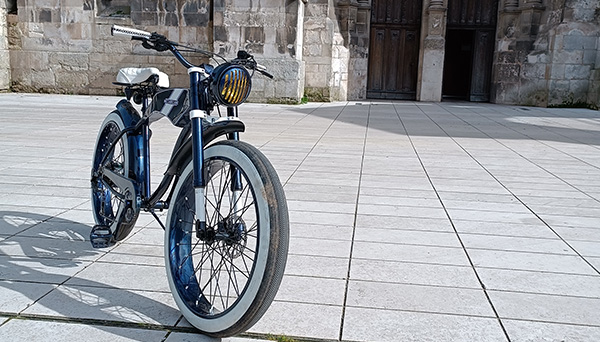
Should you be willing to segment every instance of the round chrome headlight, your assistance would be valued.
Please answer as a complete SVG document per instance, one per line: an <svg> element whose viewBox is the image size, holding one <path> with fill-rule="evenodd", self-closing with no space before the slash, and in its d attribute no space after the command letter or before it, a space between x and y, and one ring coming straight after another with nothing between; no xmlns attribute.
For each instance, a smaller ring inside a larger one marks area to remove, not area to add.
<svg viewBox="0 0 600 342"><path fill-rule="evenodd" d="M251 86L251 78L249 72L244 67L227 63L219 66L213 71L213 80L211 84L211 91L217 102L225 106L231 107L238 106L246 100L250 92Z"/></svg>

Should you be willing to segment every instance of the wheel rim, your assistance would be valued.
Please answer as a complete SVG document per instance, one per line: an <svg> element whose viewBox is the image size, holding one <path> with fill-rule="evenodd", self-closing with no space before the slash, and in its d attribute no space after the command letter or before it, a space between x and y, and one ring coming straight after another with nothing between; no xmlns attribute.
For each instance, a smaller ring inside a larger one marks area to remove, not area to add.
<svg viewBox="0 0 600 342"><path fill-rule="evenodd" d="M205 161L205 177L207 185L205 190L207 230L199 233L194 223L196 218L194 211L194 192L191 173L187 178L177 197L177 202L172 207L173 213L169 238L169 257L170 269L175 287L187 308L197 315L206 318L217 318L232 310L243 296L253 274L259 244L258 213L253 190L245 174L240 170L240 185L237 192L232 190L232 172L240 167L226 158L213 158Z"/></svg>
<svg viewBox="0 0 600 342"><path fill-rule="evenodd" d="M110 226L115 222L117 213L120 207L124 203L116 196L112 195L112 191L107 187L97 178L92 185L92 197L96 219L96 223ZM94 163L94 170L98 170L100 163L108 151L112 143L120 133L120 129L115 122L109 122L105 127L98 140ZM125 175L125 160L123 139L119 139L105 162L105 167L120 175ZM115 184L110 184L117 192L119 189Z"/></svg>

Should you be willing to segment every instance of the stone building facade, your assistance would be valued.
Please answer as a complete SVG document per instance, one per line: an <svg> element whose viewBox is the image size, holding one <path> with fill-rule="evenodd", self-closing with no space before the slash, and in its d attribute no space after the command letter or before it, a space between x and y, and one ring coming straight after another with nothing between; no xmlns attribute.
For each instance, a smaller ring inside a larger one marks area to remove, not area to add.
<svg viewBox="0 0 600 342"><path fill-rule="evenodd" d="M169 54L145 50L137 43L109 36L111 24L136 27L165 34L172 40L213 51L230 58L240 49L248 50L275 75L274 80L254 77L253 101L298 102L304 95L313 100L359 100L367 98L412 99L423 101L439 101L446 97L477 101L544 106L570 100L598 104L600 97L600 0L250 0L22 0L10 1L0 0L0 89L90 94L115 94L118 90L111 84L118 68L126 66L155 66L172 76L172 86L185 86L188 74ZM208 62L202 55L191 55L194 62Z"/></svg>

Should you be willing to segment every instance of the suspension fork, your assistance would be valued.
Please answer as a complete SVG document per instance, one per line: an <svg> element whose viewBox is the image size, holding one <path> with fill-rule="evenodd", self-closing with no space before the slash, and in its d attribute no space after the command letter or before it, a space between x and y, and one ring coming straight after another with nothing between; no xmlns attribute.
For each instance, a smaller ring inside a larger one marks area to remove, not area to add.
<svg viewBox="0 0 600 342"><path fill-rule="evenodd" d="M232 208L233 215L237 217L240 210L240 197L242 189L241 172L235 166L231 165L231 190L232 192L230 208ZM227 107L227 117L238 117L238 111L237 107ZM235 132L228 134L228 139L231 140L239 141L239 132Z"/></svg>
<svg viewBox="0 0 600 342"><path fill-rule="evenodd" d="M206 181L204 178L204 153L203 148L204 144L202 135L203 129L203 119L206 115L201 108L200 98L205 94L201 94L199 88L201 77L205 72L203 68L195 67L191 67L187 70L190 77L190 115L192 131L192 139L193 173L193 183L194 191L196 220L195 225L197 238L200 238L206 231L206 212L205 193Z"/></svg>

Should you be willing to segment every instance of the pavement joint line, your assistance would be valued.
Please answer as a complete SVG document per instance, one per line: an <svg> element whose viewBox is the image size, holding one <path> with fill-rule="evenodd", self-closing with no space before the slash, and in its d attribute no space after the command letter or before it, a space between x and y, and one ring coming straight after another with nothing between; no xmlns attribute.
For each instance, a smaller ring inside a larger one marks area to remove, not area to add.
<svg viewBox="0 0 600 342"><path fill-rule="evenodd" d="M164 331L167 333L188 333L202 335L200 331L193 327L181 327L170 325L116 321L96 319L64 317L47 315L29 314L20 314L0 312L0 316L7 318L7 321L0 325L0 327L12 320L27 320L45 322L53 322L71 324L83 324L93 326L125 328L141 329L145 330ZM277 335L269 334L245 332L231 337L242 337L259 340L272 340ZM285 335L297 342L332 342L337 340L304 337L300 337ZM176 324L182 321L183 316L177 320Z"/></svg>
<svg viewBox="0 0 600 342"><path fill-rule="evenodd" d="M510 336L498 312L491 299L484 283L480 276L470 255L454 223L450 214L437 190L436 186L431 178L414 142L409 133L396 107L394 107L396 115L401 124L418 160L422 167L431 186L435 192L444 210L452 228L454 231L458 240L461 245L467 259L478 281L489 304L504 335L509 342L511 342ZM456 140L447 134L446 131L441 128L438 123L433 120L425 111L421 110L424 115L439 128L457 145L462 148L462 146L456 142Z"/></svg>
<svg viewBox="0 0 600 342"><path fill-rule="evenodd" d="M340 342L343 339L344 325L349 289L349 285L351 276L351 270L357 225L358 213L360 202L360 197L363 174L367 142L369 131L369 126L371 111L371 105L369 105L367 115L362 145L362 152L360 165L360 169L358 175L358 183L352 228L352 236L350 242L350 249L349 253L347 273L345 282L344 293L340 326L339 337Z"/></svg>

